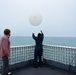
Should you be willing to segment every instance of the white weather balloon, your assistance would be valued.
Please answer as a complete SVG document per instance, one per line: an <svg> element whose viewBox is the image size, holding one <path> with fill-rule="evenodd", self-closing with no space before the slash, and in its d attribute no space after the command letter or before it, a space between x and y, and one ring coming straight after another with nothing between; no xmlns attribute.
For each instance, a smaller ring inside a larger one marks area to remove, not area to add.
<svg viewBox="0 0 76 75"><path fill-rule="evenodd" d="M41 24L42 20L42 16L39 14L32 14L29 18L30 25L31 24L35 26L37 26Z"/></svg>

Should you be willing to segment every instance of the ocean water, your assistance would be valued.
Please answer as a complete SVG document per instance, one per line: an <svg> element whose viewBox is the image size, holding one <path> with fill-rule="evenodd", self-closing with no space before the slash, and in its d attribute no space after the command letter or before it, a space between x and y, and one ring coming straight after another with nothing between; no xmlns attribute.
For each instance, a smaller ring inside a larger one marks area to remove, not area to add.
<svg viewBox="0 0 76 75"><path fill-rule="evenodd" d="M55 45L64 46L76 47L76 37L44 37L43 44ZM34 45L35 43L35 42L32 37L28 37L18 36L12 36L11 38L10 36L11 46L27 45Z"/></svg>

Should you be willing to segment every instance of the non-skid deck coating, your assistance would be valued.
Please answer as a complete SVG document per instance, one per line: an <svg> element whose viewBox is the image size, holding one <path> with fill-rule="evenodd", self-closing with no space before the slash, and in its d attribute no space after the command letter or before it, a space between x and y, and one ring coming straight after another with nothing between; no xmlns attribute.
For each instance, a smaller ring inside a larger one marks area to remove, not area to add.
<svg viewBox="0 0 76 75"><path fill-rule="evenodd" d="M12 72L11 75L76 75L76 74L72 73L69 73L62 70L54 69L56 68L43 67L36 69L38 68L28 67L27 68L19 69Z"/></svg>

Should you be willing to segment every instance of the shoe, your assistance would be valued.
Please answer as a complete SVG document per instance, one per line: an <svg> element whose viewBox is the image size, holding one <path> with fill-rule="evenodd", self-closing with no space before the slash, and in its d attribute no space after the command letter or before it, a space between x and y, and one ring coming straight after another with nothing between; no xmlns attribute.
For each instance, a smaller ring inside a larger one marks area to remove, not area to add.
<svg viewBox="0 0 76 75"><path fill-rule="evenodd" d="M39 63L39 67L42 67L41 63L40 65Z"/></svg>
<svg viewBox="0 0 76 75"><path fill-rule="evenodd" d="M8 72L8 75L11 75L11 72Z"/></svg>
<svg viewBox="0 0 76 75"><path fill-rule="evenodd" d="M38 66L33 66L34 68L38 68Z"/></svg>

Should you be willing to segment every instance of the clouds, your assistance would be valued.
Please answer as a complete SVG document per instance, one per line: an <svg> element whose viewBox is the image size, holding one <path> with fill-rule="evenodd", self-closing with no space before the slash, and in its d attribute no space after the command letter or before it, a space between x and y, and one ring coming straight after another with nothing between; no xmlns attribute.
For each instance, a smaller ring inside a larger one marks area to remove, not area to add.
<svg viewBox="0 0 76 75"><path fill-rule="evenodd" d="M20 36L18 35L25 36L30 36L32 32L35 32L36 33L40 31L41 30L43 30L46 36L76 36L76 28L75 30L76 26L76 20L75 22L76 18L76 0L1 0L0 3L0 35L2 35L2 30L3 32L4 28L10 28L12 32L12 36L17 36L15 35ZM36 13L36 12L42 15L43 20L42 21L41 25L40 25L36 27L32 26L29 22L29 17L32 13Z"/></svg>

